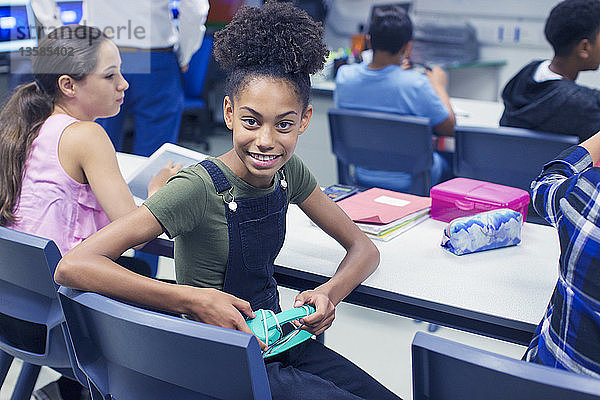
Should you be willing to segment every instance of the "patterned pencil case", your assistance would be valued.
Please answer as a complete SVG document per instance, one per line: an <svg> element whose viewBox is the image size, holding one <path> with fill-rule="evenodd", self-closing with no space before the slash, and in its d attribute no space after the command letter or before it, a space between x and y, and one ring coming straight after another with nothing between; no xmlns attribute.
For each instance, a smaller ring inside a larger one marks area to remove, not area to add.
<svg viewBox="0 0 600 400"><path fill-rule="evenodd" d="M497 209L469 216L457 218L448 223L444 231L441 245L448 250L457 255L461 255L491 249L510 246L519 244L521 240L522 214L518 212L510 209Z"/></svg>

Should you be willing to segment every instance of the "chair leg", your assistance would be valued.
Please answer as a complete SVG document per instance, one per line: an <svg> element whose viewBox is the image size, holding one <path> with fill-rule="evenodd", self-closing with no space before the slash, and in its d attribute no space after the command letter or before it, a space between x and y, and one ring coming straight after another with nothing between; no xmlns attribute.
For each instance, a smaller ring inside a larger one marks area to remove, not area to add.
<svg viewBox="0 0 600 400"><path fill-rule="evenodd" d="M41 366L27 363L24 362L23 364L11 398L11 400L28 400L30 399L41 368Z"/></svg>
<svg viewBox="0 0 600 400"><path fill-rule="evenodd" d="M7 375L13 360L12 356L2 351L0 351L0 386L1 388Z"/></svg>

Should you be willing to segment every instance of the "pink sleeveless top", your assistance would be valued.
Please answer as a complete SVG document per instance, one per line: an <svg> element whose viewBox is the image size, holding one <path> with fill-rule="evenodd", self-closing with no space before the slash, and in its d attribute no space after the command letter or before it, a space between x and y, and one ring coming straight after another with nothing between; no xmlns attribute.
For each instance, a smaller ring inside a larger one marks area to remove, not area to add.
<svg viewBox="0 0 600 400"><path fill-rule="evenodd" d="M59 141L65 128L78 120L65 114L57 114L49 117L42 126L38 136L33 142L26 164L20 197L15 214L19 220L9 228L53 240L57 245L63 256L75 246L110 222L88 184L79 183L67 174L59 162L58 151Z"/></svg>

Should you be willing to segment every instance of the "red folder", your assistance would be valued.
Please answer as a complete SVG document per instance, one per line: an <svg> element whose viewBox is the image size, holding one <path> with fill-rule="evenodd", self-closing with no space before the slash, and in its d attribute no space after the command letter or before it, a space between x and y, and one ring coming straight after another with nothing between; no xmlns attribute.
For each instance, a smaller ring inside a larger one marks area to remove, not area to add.
<svg viewBox="0 0 600 400"><path fill-rule="evenodd" d="M337 203L353 221L360 222L382 224L386 224L413 213L431 207L431 197L424 197L377 188L372 188L342 200Z"/></svg>

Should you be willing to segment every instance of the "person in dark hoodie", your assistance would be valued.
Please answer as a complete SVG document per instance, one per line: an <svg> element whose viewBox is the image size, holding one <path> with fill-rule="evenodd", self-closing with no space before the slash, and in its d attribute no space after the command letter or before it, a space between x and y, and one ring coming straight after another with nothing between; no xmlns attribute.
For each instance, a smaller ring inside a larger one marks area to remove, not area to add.
<svg viewBox="0 0 600 400"><path fill-rule="evenodd" d="M502 93L505 109L500 121L500 125L579 136L581 142L600 130L600 90L575 84L579 71L597 70L600 64L600 0L566 0L555 6L550 13L545 25L545 36L554 49L554 56L552 60L534 61L527 65L508 82Z"/></svg>

